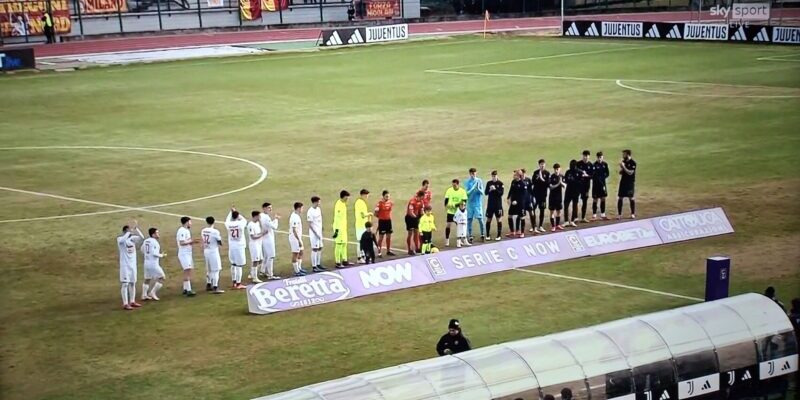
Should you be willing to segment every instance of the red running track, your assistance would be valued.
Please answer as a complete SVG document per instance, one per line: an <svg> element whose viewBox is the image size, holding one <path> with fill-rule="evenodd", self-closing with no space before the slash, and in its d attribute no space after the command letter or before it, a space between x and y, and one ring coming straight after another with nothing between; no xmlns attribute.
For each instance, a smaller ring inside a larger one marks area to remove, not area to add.
<svg viewBox="0 0 800 400"><path fill-rule="evenodd" d="M67 42L50 45L39 44L34 46L36 57L44 57L99 53L184 47L292 40L315 39L319 36L320 28L303 28L301 29L290 29L226 32L217 32L163 35L116 38L95 39ZM472 20L470 21L461 21L409 24L410 34L427 34L478 31L483 30L483 20ZM538 18L504 19L490 20L489 30L552 28L559 28L560 17L542 17ZM607 14L597 17L606 20L623 20L660 22L689 20L692 15L688 12L655 12L653 13ZM790 10L793 17L800 16L800 10ZM590 15L573 18L593 18ZM789 9L783 12L788 14Z"/></svg>

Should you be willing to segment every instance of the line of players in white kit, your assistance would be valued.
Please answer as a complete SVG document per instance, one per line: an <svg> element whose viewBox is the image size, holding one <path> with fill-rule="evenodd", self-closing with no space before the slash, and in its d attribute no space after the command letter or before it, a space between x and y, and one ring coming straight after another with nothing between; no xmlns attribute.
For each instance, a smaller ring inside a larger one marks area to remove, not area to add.
<svg viewBox="0 0 800 400"><path fill-rule="evenodd" d="M253 210L249 222L233 206L224 221L228 236L228 254L231 267L232 289L246 289L242 283L243 269L247 263L245 249L249 249L251 264L249 277L253 283L260 283L259 273L271 280L281 279L274 274L275 244L275 234L278 227L280 216L273 216L271 203L263 203L261 212ZM165 274L159 260L167 255L161 251L159 229L150 227L146 239L135 221L122 227L122 235L117 238L119 258L122 303L125 310L132 310L142 306L136 301L137 263L137 244L141 242L140 248L144 257L144 279L141 296L142 301L159 300L158 292L164 284ZM191 238L192 219L185 215L181 220L181 226L177 229L176 240L178 249L177 256L183 271L183 295L189 297L196 295L191 286L192 273L194 269L193 245L201 242L206 268L206 290L214 294L225 293L218 285L222 266L219 250L223 243L220 231L215 228L215 218L210 216L205 219L206 225L201 231L200 238ZM319 205L320 199L315 196L306 215L309 226L309 233L312 250L311 261L315 273L326 269L321 265L323 241L322 236L322 214ZM302 203L296 203L290 219L289 243L292 253L292 263L296 275L303 275L307 272L301 266L303 249L302 232Z"/></svg>

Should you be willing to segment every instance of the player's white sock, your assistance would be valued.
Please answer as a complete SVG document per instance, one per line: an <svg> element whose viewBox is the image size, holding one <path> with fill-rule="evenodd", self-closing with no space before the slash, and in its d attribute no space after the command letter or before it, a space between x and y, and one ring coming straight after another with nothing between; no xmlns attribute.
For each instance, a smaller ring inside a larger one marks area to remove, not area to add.
<svg viewBox="0 0 800 400"><path fill-rule="evenodd" d="M243 268L242 266L238 266L236 267L237 271L237 284L240 284L242 280L243 272Z"/></svg>
<svg viewBox="0 0 800 400"><path fill-rule="evenodd" d="M142 299L148 297L149 286L147 283L143 283L142 286Z"/></svg>
<svg viewBox="0 0 800 400"><path fill-rule="evenodd" d="M259 268L260 273L265 274L266 274L266 266L267 260L263 261Z"/></svg>
<svg viewBox="0 0 800 400"><path fill-rule="evenodd" d="M300 271L300 263L296 261L294 262L293 263L293 269L295 273L299 273Z"/></svg>
<svg viewBox="0 0 800 400"><path fill-rule="evenodd" d="M271 277L274 276L274 270L273 266L274 264L274 259L272 258L268 258L266 261L266 272L267 276Z"/></svg>
<svg viewBox="0 0 800 400"><path fill-rule="evenodd" d="M191 281L187 280L188 281L184 281L185 289L185 290L190 291L192 291L191 285Z"/></svg>
<svg viewBox="0 0 800 400"><path fill-rule="evenodd" d="M206 283L209 284L213 282L211 282L212 280L211 276L209 272L207 272L206 275Z"/></svg>
<svg viewBox="0 0 800 400"><path fill-rule="evenodd" d="M302 270L302 259L301 259L297 261L298 266L298 270Z"/></svg>
<svg viewBox="0 0 800 400"><path fill-rule="evenodd" d="M217 288L219 284L219 271L215 271L217 272L212 272L211 277L211 286Z"/></svg>
<svg viewBox="0 0 800 400"><path fill-rule="evenodd" d="M128 291L128 284L126 283L121 283L121 294L123 305L125 305L129 304Z"/></svg>
<svg viewBox="0 0 800 400"><path fill-rule="evenodd" d="M158 290L164 285L160 282L156 282L153 286L150 295L153 296L157 296L157 294Z"/></svg>
<svg viewBox="0 0 800 400"><path fill-rule="evenodd" d="M258 276L258 268L256 267L251 267L250 270L251 279L256 279Z"/></svg>
<svg viewBox="0 0 800 400"><path fill-rule="evenodd" d="M136 287L134 283L129 283L128 286L128 295L129 299L131 302L135 302L136 294Z"/></svg>

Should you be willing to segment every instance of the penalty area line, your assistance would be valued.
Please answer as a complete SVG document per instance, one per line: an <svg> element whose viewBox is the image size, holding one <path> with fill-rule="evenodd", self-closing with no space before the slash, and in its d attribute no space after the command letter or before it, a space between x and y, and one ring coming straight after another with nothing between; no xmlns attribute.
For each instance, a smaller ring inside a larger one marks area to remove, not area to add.
<svg viewBox="0 0 800 400"><path fill-rule="evenodd" d="M610 282L577 277L559 274L531 270L519 268L515 268L514 270L526 273L539 275L561 279L565 279L601 285L618 288L637 291L664 296L699 302L703 302L704 299L667 292L650 289L627 285Z"/></svg>

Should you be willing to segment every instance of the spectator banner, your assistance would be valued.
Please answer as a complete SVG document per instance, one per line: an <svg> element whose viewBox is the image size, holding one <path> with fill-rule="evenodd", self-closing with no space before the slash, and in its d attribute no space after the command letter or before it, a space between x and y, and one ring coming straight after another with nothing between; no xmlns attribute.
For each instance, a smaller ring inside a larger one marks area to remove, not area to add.
<svg viewBox="0 0 800 400"><path fill-rule="evenodd" d="M33 48L22 48L20 49L16 49L0 50L0 71L9 71L23 69L31 69L35 68L35 60Z"/></svg>
<svg viewBox="0 0 800 400"><path fill-rule="evenodd" d="M763 25L745 24L730 24L680 23L600 21L589 21L578 20L563 22L563 36L648 39L653 40L684 40L721 41L751 43L765 43L800 44L800 27L772 27Z"/></svg>
<svg viewBox="0 0 800 400"><path fill-rule="evenodd" d="M247 289L249 312L256 314L268 314L396 290L547 263L610 253L730 233L734 231L721 207L653 218L606 225L533 237L490 243L374 264L251 285ZM348 32L352 35L360 28L332 30L328 38Z"/></svg>
<svg viewBox="0 0 800 400"><path fill-rule="evenodd" d="M80 0L80 5L82 13L87 14L98 14L107 13L126 12L128 11L127 2L126 0Z"/></svg>
<svg viewBox="0 0 800 400"><path fill-rule="evenodd" d="M367 27L365 38L367 43L392 41L407 40L409 37L408 24L398 24L396 25L390 25Z"/></svg>
<svg viewBox="0 0 800 400"><path fill-rule="evenodd" d="M48 4L50 4L52 20L57 34L71 33L71 22L68 0L34 1L20 1L0 0L0 36L6 37L19 36L27 36L44 35L44 24L42 20L43 16Z"/></svg>
<svg viewBox="0 0 800 400"><path fill-rule="evenodd" d="M722 208L709 209L694 211L662 217L657 217L652 219L655 228L663 243L670 243L732 233L734 232L733 228L727 218L726 214Z"/></svg>
<svg viewBox="0 0 800 400"><path fill-rule="evenodd" d="M249 20L262 19L262 13L261 0L240 0L240 9L241 19L249 21Z"/></svg>
<svg viewBox="0 0 800 400"><path fill-rule="evenodd" d="M261 7L262 11L275 12L288 9L289 0L261 0Z"/></svg>
<svg viewBox="0 0 800 400"><path fill-rule="evenodd" d="M366 12L366 19L382 19L399 18L401 17L400 4L400 0L364 0Z"/></svg>

